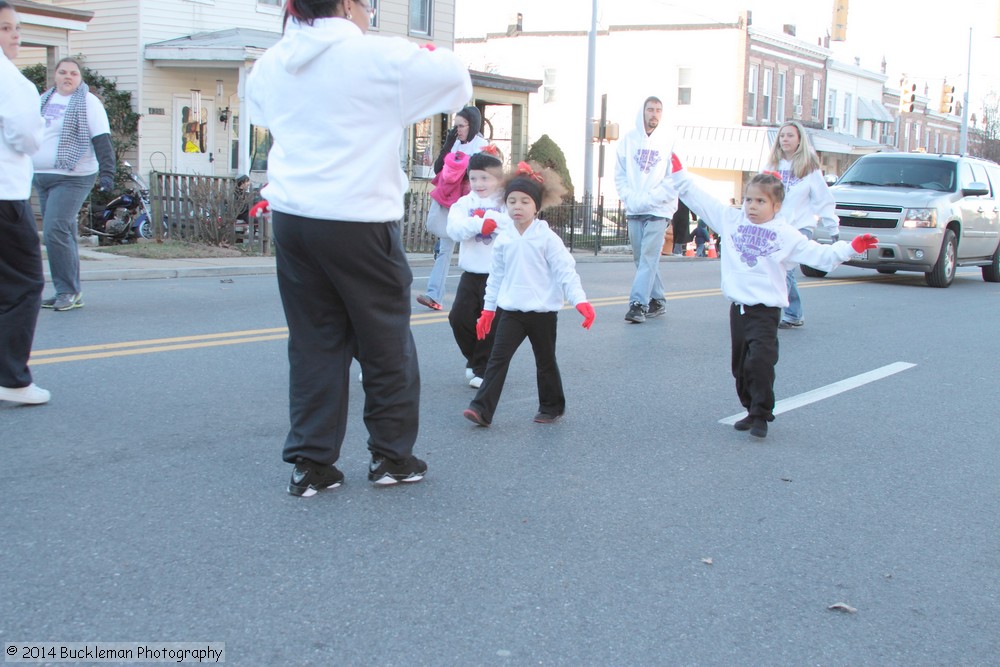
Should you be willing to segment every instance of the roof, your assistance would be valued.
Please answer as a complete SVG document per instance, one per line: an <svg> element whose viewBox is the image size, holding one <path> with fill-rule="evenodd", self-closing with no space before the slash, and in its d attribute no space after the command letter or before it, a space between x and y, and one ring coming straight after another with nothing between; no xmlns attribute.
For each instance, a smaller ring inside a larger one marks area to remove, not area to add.
<svg viewBox="0 0 1000 667"><path fill-rule="evenodd" d="M18 13L32 15L64 19L75 21L89 22L94 16L94 12L46 4L32 0L10 0L10 3Z"/></svg>
<svg viewBox="0 0 1000 667"><path fill-rule="evenodd" d="M175 61L179 64L189 64L193 61L236 62L242 63L246 61L259 59L263 53L281 39L282 33L242 28L233 28L224 30L199 33L154 43L147 44L145 48L145 59L170 62Z"/></svg>
<svg viewBox="0 0 1000 667"><path fill-rule="evenodd" d="M470 70L470 75L473 85L496 90L504 90L518 92L533 93L537 93L543 82L542 80L526 79L500 75L496 74Z"/></svg>
<svg viewBox="0 0 1000 667"><path fill-rule="evenodd" d="M885 148L882 144L854 136L831 131L812 128L805 128L814 149L819 152L860 155L879 151ZM778 129L773 130L775 138Z"/></svg>

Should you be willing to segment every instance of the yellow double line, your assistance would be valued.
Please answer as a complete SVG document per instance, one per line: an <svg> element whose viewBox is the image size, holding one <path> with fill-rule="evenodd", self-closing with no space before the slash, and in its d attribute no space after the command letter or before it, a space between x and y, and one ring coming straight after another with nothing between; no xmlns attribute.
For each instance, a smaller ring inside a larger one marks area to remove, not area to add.
<svg viewBox="0 0 1000 667"><path fill-rule="evenodd" d="M271 328L132 341L40 350L33 351L29 362L34 366L57 363L157 353L279 340L288 338L288 327ZM667 293L666 300L678 300L722 295L720 289L714 288ZM416 326L447 322L448 311L412 314L411 325ZM802 282L799 287L813 287L852 284L872 281L871 279ZM626 305L627 297L617 296L592 299L591 304L596 307Z"/></svg>

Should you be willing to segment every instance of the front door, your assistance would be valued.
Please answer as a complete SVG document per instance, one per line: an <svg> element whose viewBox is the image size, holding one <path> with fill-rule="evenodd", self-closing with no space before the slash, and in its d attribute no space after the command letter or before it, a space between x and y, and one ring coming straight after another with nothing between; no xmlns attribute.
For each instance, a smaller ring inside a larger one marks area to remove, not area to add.
<svg viewBox="0 0 1000 667"><path fill-rule="evenodd" d="M177 96L174 100L173 119L174 117L173 144L174 168L175 173L209 175L214 175L213 155L214 139L214 121L215 108L214 101L202 98L199 109L194 109L190 96Z"/></svg>

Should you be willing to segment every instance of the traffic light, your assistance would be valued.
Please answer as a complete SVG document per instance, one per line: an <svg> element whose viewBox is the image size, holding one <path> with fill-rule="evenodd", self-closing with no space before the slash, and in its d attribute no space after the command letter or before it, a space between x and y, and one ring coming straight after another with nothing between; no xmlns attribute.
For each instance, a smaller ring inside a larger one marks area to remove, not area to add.
<svg viewBox="0 0 1000 667"><path fill-rule="evenodd" d="M945 114L952 114L954 107L954 98L955 86L949 85L946 80L943 85L939 109L940 113Z"/></svg>
<svg viewBox="0 0 1000 667"><path fill-rule="evenodd" d="M830 36L830 41L846 41L847 22L848 12L848 0L833 0L833 16L831 25Z"/></svg>
<svg viewBox="0 0 1000 667"><path fill-rule="evenodd" d="M899 113L911 113L914 108L916 84L910 84L905 78L901 82L899 109Z"/></svg>

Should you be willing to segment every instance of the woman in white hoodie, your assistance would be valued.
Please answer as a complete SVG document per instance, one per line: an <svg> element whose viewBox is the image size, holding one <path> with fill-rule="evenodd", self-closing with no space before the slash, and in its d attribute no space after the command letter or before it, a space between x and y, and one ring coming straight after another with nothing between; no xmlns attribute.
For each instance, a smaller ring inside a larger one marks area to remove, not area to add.
<svg viewBox="0 0 1000 667"><path fill-rule="evenodd" d="M20 26L16 12L6 0L0 0L0 92L0 171L0 400L28 404L46 403L50 397L49 392L34 385L28 363L44 285L40 247L35 219L29 202L33 170L31 155L39 149L43 124L39 109L39 96L33 84L22 75L11 61L18 53L20 45Z"/></svg>
<svg viewBox="0 0 1000 667"><path fill-rule="evenodd" d="M319 490L339 486L344 476L335 466L346 430L350 365L355 350L361 363L365 395L364 414L371 460L367 478L380 485L419 481L428 469L412 452L418 429L419 373L416 351L409 326L412 276L399 234L407 179L399 166L398 149L407 126L432 114L458 110L473 92L468 71L452 52L420 47L402 38L365 35L372 10L365 0L286 0L284 37L257 62L248 80L248 109L253 123L269 129L273 137L265 196L273 213L278 285L289 329L290 395L290 427L282 458L295 466L288 490L292 495L311 496Z"/></svg>
<svg viewBox="0 0 1000 667"><path fill-rule="evenodd" d="M767 169L775 171L779 176L785 189L785 196L782 211L786 220L808 238L812 238L817 221L827 228L834 241L839 239L839 219L836 213L834 199L823 177L818 157L809 143L803 126L796 121L787 121L780 127L769 157ZM779 327L784 329L803 326L804 322L802 306L795 272L797 267L793 266L786 274L789 304L783 311Z"/></svg>

